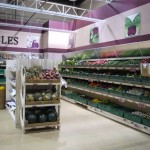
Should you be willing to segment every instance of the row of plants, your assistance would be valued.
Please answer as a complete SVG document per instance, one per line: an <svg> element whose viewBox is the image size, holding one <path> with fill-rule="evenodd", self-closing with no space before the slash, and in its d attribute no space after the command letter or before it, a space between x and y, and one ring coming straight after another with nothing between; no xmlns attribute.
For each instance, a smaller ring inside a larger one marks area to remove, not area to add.
<svg viewBox="0 0 150 150"><path fill-rule="evenodd" d="M115 85L107 83L93 82L85 81L81 80L67 79L66 77L66 80L68 84L69 85L74 86L79 88L84 89L91 91L98 92L106 94L115 96L132 100L137 101L143 102L150 103L150 93L149 89L146 90L141 88L137 88L125 86L119 85Z"/></svg>
<svg viewBox="0 0 150 150"><path fill-rule="evenodd" d="M105 80L116 81L129 83L145 85L150 85L150 78L146 77L141 77L143 76L138 75L135 73L137 75L131 75L128 73L121 74L117 74L101 73L91 73L80 71L69 71L65 70L61 72L62 77L63 76L68 75L72 77L77 77L75 78L79 77L88 78L95 80Z"/></svg>
<svg viewBox="0 0 150 150"><path fill-rule="evenodd" d="M90 61L87 60L81 61L74 59L68 59L64 61L59 65L66 65L71 66L75 65L75 66L79 65L80 67L80 65L89 66L99 66L114 67L139 67L140 65L140 63L149 63L150 61L150 59L137 59L133 60L135 59L123 60L113 60L101 59L92 61L88 60Z"/></svg>

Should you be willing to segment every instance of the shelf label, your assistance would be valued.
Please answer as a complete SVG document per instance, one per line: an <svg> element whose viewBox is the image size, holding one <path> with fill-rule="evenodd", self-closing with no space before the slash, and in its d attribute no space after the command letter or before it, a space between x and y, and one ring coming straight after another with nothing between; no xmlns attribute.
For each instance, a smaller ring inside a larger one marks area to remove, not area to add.
<svg viewBox="0 0 150 150"><path fill-rule="evenodd" d="M143 103L138 103L138 107L143 108L145 108L145 104Z"/></svg>
<svg viewBox="0 0 150 150"><path fill-rule="evenodd" d="M91 79L87 80L90 82L93 82L93 80Z"/></svg>
<svg viewBox="0 0 150 150"><path fill-rule="evenodd" d="M130 67L130 71L132 72L136 72L136 68L134 67Z"/></svg>
<svg viewBox="0 0 150 150"><path fill-rule="evenodd" d="M139 124L133 123L135 128L141 128L141 126Z"/></svg>
<svg viewBox="0 0 150 150"><path fill-rule="evenodd" d="M148 129L148 127L144 126L144 129Z"/></svg>
<svg viewBox="0 0 150 150"><path fill-rule="evenodd" d="M126 101L123 99L119 99L120 102L124 103Z"/></svg>

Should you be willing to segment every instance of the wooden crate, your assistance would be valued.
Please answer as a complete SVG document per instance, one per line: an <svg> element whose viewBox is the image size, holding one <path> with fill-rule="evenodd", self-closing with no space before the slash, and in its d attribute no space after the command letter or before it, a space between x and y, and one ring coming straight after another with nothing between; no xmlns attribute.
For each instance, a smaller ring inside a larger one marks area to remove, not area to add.
<svg viewBox="0 0 150 150"><path fill-rule="evenodd" d="M5 99L6 95L6 94L5 90L1 90L0 93L0 109L5 109L5 101L6 97Z"/></svg>
<svg viewBox="0 0 150 150"><path fill-rule="evenodd" d="M51 100L47 101L35 101L27 102L26 100L26 105L34 105L37 106L35 105L46 104L59 104L60 102L60 100Z"/></svg>
<svg viewBox="0 0 150 150"><path fill-rule="evenodd" d="M27 120L25 123L25 127L28 128L37 128L43 126L41 127L55 126L59 125L59 118L57 121L51 122L38 123L28 124Z"/></svg>
<svg viewBox="0 0 150 150"><path fill-rule="evenodd" d="M47 79L43 80L45 79L36 80L26 79L26 83L60 83L60 78L56 79L45 80Z"/></svg>

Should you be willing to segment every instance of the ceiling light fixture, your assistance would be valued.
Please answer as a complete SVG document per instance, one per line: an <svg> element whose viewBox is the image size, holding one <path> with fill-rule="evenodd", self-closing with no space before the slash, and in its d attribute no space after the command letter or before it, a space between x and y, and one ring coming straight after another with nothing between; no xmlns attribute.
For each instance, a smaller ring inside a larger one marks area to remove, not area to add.
<svg viewBox="0 0 150 150"><path fill-rule="evenodd" d="M76 0L68 0L72 2L78 1Z"/></svg>
<svg viewBox="0 0 150 150"><path fill-rule="evenodd" d="M41 30L42 32L42 30L45 31L51 31L62 32L66 32L73 33L76 31L65 30L61 29L63 30L59 29L50 28L42 27L33 26L25 25L16 24L6 23L1 23L0 21L0 26L9 27L13 27L25 29Z"/></svg>

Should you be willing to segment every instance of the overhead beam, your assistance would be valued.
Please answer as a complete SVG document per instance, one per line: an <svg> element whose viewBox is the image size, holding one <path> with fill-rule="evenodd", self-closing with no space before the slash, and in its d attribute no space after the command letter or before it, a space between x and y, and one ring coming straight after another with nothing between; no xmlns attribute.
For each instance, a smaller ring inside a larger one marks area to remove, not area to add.
<svg viewBox="0 0 150 150"><path fill-rule="evenodd" d="M65 13L59 12L50 11L49 9L49 11L47 10L35 8L33 8L22 6L14 5L10 4L0 3L0 8L3 8L16 10L28 12L40 14L52 16L56 16L68 18L74 19L87 21L94 22L100 22L102 23L106 21L102 20L94 18L87 17L75 15Z"/></svg>

